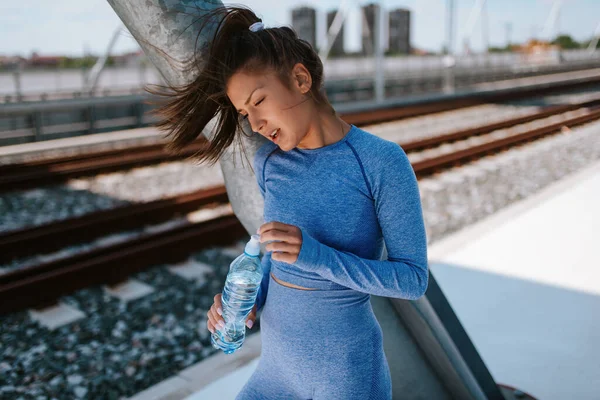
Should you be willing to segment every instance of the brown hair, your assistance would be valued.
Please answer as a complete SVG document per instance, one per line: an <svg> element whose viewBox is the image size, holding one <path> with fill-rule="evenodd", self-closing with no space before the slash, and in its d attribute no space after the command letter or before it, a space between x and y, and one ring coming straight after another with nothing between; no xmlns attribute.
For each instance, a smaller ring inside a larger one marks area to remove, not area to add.
<svg viewBox="0 0 600 400"><path fill-rule="evenodd" d="M236 137L241 145L241 138L235 132L244 132L238 113L226 94L226 84L231 76L238 71L252 73L272 68L286 88L292 90L291 72L295 63L302 63L310 73L312 78L312 86L309 93L316 104L324 106L334 115L335 111L327 99L323 86L323 65L317 53L307 41L299 38L294 30L286 26L267 28L254 32L249 30L249 26L261 20L247 6L240 5L225 7L221 6L211 10L202 16L203 21L198 36L208 22L216 23L215 35L203 51L196 51L192 66L197 74L195 79L181 86L168 86L154 85L169 91L160 91L146 89L149 93L163 97L167 100L150 112L162 118L154 125L165 132L172 139L168 146L171 150L179 150L194 141L213 117L220 113L215 129L208 147L194 156L200 162L206 160L213 166Z"/></svg>

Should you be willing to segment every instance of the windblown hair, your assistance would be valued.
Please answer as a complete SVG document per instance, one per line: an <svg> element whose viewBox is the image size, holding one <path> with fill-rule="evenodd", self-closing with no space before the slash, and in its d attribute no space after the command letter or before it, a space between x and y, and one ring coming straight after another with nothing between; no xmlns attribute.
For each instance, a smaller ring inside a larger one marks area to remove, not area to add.
<svg viewBox="0 0 600 400"><path fill-rule="evenodd" d="M150 113L159 116L159 121L154 125L165 132L171 140L167 148L177 151L196 140L209 121L219 114L209 146L194 156L200 162L207 160L211 166L215 164L226 149L236 138L243 148L243 143L238 133L244 131L239 114L226 93L226 85L230 77L237 72L255 73L269 70L275 72L285 87L292 90L291 70L296 63L302 63L310 73L312 78L312 86L309 94L317 105L324 107L334 115L335 111L327 99L323 86L323 65L317 53L307 41L299 38L294 30L286 26L267 28L255 32L248 29L254 22L263 22L250 9L242 5L213 8L203 15L198 37L209 22L216 25L215 34L202 51L196 50L192 65L195 67L195 78L188 83L181 86L156 86L168 90L158 91L146 88L150 94L162 96L164 101Z"/></svg>

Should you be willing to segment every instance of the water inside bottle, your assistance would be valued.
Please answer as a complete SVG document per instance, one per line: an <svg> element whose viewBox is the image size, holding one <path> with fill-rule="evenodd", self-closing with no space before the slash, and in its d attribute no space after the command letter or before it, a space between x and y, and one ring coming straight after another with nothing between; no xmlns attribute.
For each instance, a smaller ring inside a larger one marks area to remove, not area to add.
<svg viewBox="0 0 600 400"><path fill-rule="evenodd" d="M233 267L237 260L232 263L232 270L228 275L222 295L222 301L223 317L225 321L225 326L222 330L216 329L214 334L212 334L211 341L214 347L224 351L227 355L238 349L242 344L245 338L245 333L246 327L245 322L246 318L254 306L262 277L261 271L249 269L241 269L237 270ZM243 264L237 266L243 268L244 260L240 260Z"/></svg>

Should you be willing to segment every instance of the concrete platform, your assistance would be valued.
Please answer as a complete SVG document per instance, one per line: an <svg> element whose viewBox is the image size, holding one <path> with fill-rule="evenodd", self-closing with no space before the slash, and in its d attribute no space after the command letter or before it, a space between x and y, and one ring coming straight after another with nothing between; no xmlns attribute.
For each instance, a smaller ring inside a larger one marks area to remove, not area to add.
<svg viewBox="0 0 600 400"><path fill-rule="evenodd" d="M240 349L233 353L228 355L218 352L203 360L179 372L175 375L150 387L127 400L176 400L185 399L196 400L200 399L209 400L217 399L221 400L234 399L258 364L261 348L261 342L260 331L248 336ZM205 329L205 324L199 329Z"/></svg>
<svg viewBox="0 0 600 400"><path fill-rule="evenodd" d="M94 151L98 146L106 147L110 145L115 148L132 147L142 144L165 143L164 133L153 127L140 128L79 136L74 137L50 140L5 146L0 146L0 159L17 157L21 155L38 154L59 149L63 149L66 151L74 149L80 149L83 151Z"/></svg>
<svg viewBox="0 0 600 400"><path fill-rule="evenodd" d="M431 270L495 380L521 389L540 399L600 399L600 209L600 162L593 166L553 184L532 197L505 209L487 219L430 246L429 255Z"/></svg>
<svg viewBox="0 0 600 400"><path fill-rule="evenodd" d="M473 86L476 90L481 91L493 90L494 91L518 88L523 88L532 86L538 86L542 87L556 83L558 78L562 82L577 82L583 79L595 77L600 71L600 69L593 69L589 70L577 71L535 76L513 79L476 84Z"/></svg>

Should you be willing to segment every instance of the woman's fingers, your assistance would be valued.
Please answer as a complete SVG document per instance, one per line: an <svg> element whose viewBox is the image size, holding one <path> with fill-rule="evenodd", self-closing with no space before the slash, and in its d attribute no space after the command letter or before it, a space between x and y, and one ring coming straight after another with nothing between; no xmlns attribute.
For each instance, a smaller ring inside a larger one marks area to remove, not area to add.
<svg viewBox="0 0 600 400"><path fill-rule="evenodd" d="M273 260L280 261L291 264L295 263L299 256L301 250L303 239L301 230L299 227L274 221L269 223L264 224L259 228L260 240L261 243L266 242L265 248L267 252L273 252L272 256Z"/></svg>
<svg viewBox="0 0 600 400"><path fill-rule="evenodd" d="M207 325L212 334L216 330L214 329L218 329L218 321L219 323L218 315L215 311L214 309L214 305L209 309L208 314L208 320Z"/></svg>
<svg viewBox="0 0 600 400"><path fill-rule="evenodd" d="M225 322L222 316L221 301L221 293L214 296L214 303L209 310L207 314L208 319L207 324L208 330L214 333L215 329L223 329Z"/></svg>
<svg viewBox="0 0 600 400"><path fill-rule="evenodd" d="M285 242L275 241L266 244L265 248L267 252L271 251L276 252L293 252L297 250L298 249L298 245Z"/></svg>
<svg viewBox="0 0 600 400"><path fill-rule="evenodd" d="M215 309L219 315L222 315L222 308L221 301L222 293L219 293L214 296L214 301Z"/></svg>
<svg viewBox="0 0 600 400"><path fill-rule="evenodd" d="M285 232L277 230L269 230L260 235L260 242L269 244L274 243L288 243L294 245L301 243L301 237L294 233L290 232Z"/></svg>
<svg viewBox="0 0 600 400"><path fill-rule="evenodd" d="M256 317L256 315L257 305L255 304L253 308L246 318L246 326L251 329L255 321Z"/></svg>

